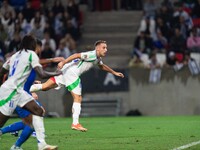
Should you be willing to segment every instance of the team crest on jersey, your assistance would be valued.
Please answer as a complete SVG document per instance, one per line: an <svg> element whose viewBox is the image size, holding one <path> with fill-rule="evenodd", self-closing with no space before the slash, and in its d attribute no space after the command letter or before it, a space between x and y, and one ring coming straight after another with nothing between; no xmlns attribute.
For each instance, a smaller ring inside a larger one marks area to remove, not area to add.
<svg viewBox="0 0 200 150"><path fill-rule="evenodd" d="M83 58L86 59L88 58L88 55L83 55Z"/></svg>

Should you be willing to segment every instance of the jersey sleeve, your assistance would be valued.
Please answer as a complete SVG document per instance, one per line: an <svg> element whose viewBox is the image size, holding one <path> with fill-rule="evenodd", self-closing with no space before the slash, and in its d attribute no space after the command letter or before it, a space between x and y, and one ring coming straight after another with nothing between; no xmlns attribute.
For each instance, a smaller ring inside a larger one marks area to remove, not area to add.
<svg viewBox="0 0 200 150"><path fill-rule="evenodd" d="M30 57L31 61L31 64L32 68L38 67L36 66L42 67L40 63L39 62L39 58L36 53L33 52L31 55L31 59Z"/></svg>
<svg viewBox="0 0 200 150"><path fill-rule="evenodd" d="M81 55L81 59L87 61L93 61L97 59L96 51L90 51L86 52L82 52Z"/></svg>
<svg viewBox="0 0 200 150"><path fill-rule="evenodd" d="M4 69L9 70L10 66L10 58L3 64L3 68L6 68Z"/></svg>

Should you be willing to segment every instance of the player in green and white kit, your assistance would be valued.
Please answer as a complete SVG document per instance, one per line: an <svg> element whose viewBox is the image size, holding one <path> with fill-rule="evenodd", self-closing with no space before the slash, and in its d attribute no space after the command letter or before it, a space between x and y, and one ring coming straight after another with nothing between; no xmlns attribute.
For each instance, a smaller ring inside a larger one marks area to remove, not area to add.
<svg viewBox="0 0 200 150"><path fill-rule="evenodd" d="M97 65L103 70L111 73L115 75L123 78L124 76L121 72L117 72L112 69L106 65L102 62L102 58L106 55L107 50L107 46L106 41L100 40L95 42L95 50L91 51L73 54L63 61L58 64L58 68L62 70L62 75L57 76L49 79L49 80L42 84L36 84L32 85L30 91L33 92L41 90L45 91L54 88L62 86L66 86L66 88L70 91L72 96L74 100L72 108L73 118L72 129L83 131L87 131L87 129L83 127L82 126L79 122L79 117L81 110L81 103L82 99L81 92L82 89L81 84L81 80L80 78L81 74L87 71L95 65Z"/></svg>
<svg viewBox="0 0 200 150"><path fill-rule="evenodd" d="M25 91L24 90L24 85L32 69L33 69L43 78L48 78L52 76L60 75L62 71L51 72L47 72L43 70L41 64L39 63L39 59L37 55L34 51L36 48L36 40L33 36L28 35L23 38L21 43L20 46L20 51L17 52L9 58L9 59L0 70L0 86L1 84L0 91L0 127L2 127L6 122L12 114L16 107L17 106L23 107L24 108L30 111L33 115L43 116L43 109L37 104L32 96ZM3 77L8 71L9 75L8 73L8 78L3 84Z"/></svg>

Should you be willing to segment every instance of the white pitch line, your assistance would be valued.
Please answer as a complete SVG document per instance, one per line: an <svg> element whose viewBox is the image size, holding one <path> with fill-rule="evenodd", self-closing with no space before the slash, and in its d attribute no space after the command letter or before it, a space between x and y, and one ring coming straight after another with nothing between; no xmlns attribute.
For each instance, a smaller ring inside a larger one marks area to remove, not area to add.
<svg viewBox="0 0 200 150"><path fill-rule="evenodd" d="M186 145L181 146L177 148L171 149L174 150L182 150L196 145L200 144L200 141L196 141L198 142L193 142Z"/></svg>

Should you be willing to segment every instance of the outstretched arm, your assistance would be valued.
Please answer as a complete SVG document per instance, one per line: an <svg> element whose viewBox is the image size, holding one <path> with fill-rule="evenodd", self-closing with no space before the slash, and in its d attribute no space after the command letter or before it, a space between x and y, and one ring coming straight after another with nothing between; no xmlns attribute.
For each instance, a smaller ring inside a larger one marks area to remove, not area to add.
<svg viewBox="0 0 200 150"><path fill-rule="evenodd" d="M5 73L6 75L8 73L8 69L7 71L6 69L2 67L0 71L0 86L3 84L4 80Z"/></svg>
<svg viewBox="0 0 200 150"><path fill-rule="evenodd" d="M99 66L100 69L111 73L116 76L118 76L124 78L124 76L121 72L117 72L112 69L108 66L104 64L100 65Z"/></svg>
<svg viewBox="0 0 200 150"><path fill-rule="evenodd" d="M40 64L45 65L43 64L53 63L60 62L66 60L62 57L57 57L53 58L45 59L40 59Z"/></svg>
<svg viewBox="0 0 200 150"><path fill-rule="evenodd" d="M43 68L39 66L35 67L34 69L41 78L48 78L54 76L60 75L62 72L59 70L58 69L54 72L50 72L43 70Z"/></svg>
<svg viewBox="0 0 200 150"><path fill-rule="evenodd" d="M81 53L76 53L72 55L67 58L63 61L62 61L58 64L58 68L61 69L62 69L63 66L67 63L75 59L80 58L81 58Z"/></svg>

